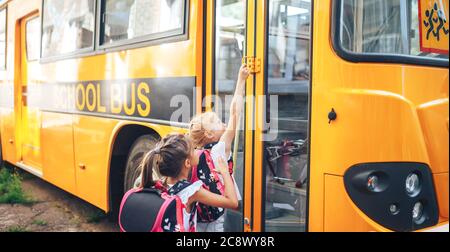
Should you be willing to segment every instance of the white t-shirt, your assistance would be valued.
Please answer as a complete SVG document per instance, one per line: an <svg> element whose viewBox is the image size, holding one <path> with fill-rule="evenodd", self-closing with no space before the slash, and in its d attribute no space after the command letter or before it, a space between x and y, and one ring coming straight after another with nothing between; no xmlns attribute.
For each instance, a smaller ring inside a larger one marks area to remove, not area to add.
<svg viewBox="0 0 450 252"><path fill-rule="evenodd" d="M225 142L219 142L211 148L211 157L213 161L215 167L218 167L219 162L218 161L219 157L221 157L226 161L230 160L232 158L232 154L230 151L230 154L228 158L226 156L226 151L225 153L226 147ZM232 176L238 201L242 201L242 197L241 195L235 179L233 174ZM223 184L224 181L220 173L219 178Z"/></svg>

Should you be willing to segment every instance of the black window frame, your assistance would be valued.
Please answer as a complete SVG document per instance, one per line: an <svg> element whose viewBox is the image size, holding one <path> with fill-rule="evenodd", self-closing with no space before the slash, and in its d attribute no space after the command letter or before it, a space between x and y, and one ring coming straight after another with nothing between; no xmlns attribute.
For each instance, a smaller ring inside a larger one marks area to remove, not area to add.
<svg viewBox="0 0 450 252"><path fill-rule="evenodd" d="M340 38L341 27L340 22L342 10L343 0L335 0L332 4L332 25L331 34L332 46L338 56L347 61L355 63L388 63L399 64L437 67L448 68L449 66L449 60L437 58L433 58L417 56L396 54L370 53L357 53L349 51L344 48L341 43Z"/></svg>
<svg viewBox="0 0 450 252"><path fill-rule="evenodd" d="M3 11L5 11L5 41L4 58L5 62L4 66L0 66L0 71L6 71L7 69L7 49L8 33L8 6L6 5L0 7L0 12Z"/></svg>
<svg viewBox="0 0 450 252"><path fill-rule="evenodd" d="M109 52L151 46L159 45L165 43L184 41L189 39L189 12L190 0L182 0L183 8L182 12L183 16L181 19L183 22L181 28L168 31L160 32L137 37L136 38L119 40L111 43L105 44L103 40L104 36L104 28L105 23L103 19L103 16L106 10L106 0L97 0L96 29L96 42L97 50L103 52Z"/></svg>

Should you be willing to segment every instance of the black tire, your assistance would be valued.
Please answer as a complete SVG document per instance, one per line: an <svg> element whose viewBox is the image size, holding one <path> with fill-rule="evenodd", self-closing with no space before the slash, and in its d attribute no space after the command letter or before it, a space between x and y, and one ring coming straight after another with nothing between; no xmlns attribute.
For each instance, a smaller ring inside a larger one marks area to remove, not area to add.
<svg viewBox="0 0 450 252"><path fill-rule="evenodd" d="M141 168L140 170L142 160L145 154L154 149L159 140L158 138L152 135L145 135L138 138L134 143L131 148L127 159L124 180L124 193L135 187L136 180L138 179L141 173Z"/></svg>

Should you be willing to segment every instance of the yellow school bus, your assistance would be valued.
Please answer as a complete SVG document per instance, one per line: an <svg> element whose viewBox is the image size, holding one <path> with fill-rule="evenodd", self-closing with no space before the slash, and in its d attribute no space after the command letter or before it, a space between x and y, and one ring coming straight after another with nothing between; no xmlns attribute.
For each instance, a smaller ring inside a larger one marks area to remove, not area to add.
<svg viewBox="0 0 450 252"><path fill-rule="evenodd" d="M240 64L244 62L251 68L252 76L247 80L245 110L234 145L235 178L242 196L239 210L226 211L225 231L298 231L422 231L448 227L449 185L449 121L448 0L129 0L2 0L0 6L0 160L21 168L83 199L107 212L115 214L124 191L133 187L138 176L140 158L162 137L173 132L186 132L190 118L203 111L214 110L227 120L227 99L233 92Z"/></svg>

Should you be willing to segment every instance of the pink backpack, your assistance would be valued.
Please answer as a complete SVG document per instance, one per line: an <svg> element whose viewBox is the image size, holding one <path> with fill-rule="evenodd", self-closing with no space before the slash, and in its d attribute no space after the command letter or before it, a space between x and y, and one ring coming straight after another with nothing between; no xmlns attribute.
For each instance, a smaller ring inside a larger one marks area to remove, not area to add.
<svg viewBox="0 0 450 252"><path fill-rule="evenodd" d="M191 183L201 180L203 183L203 188L209 191L219 195L224 195L224 185L220 180L218 172L215 171L215 167L212 158L210 149L205 149L197 153L200 157L198 166L193 167L191 179ZM198 217L198 221L202 223L209 223L214 221L220 218L224 213L224 209L215 207L209 206L199 203L197 206ZM232 161L229 161L228 164L229 171L232 176L233 173L233 165Z"/></svg>

